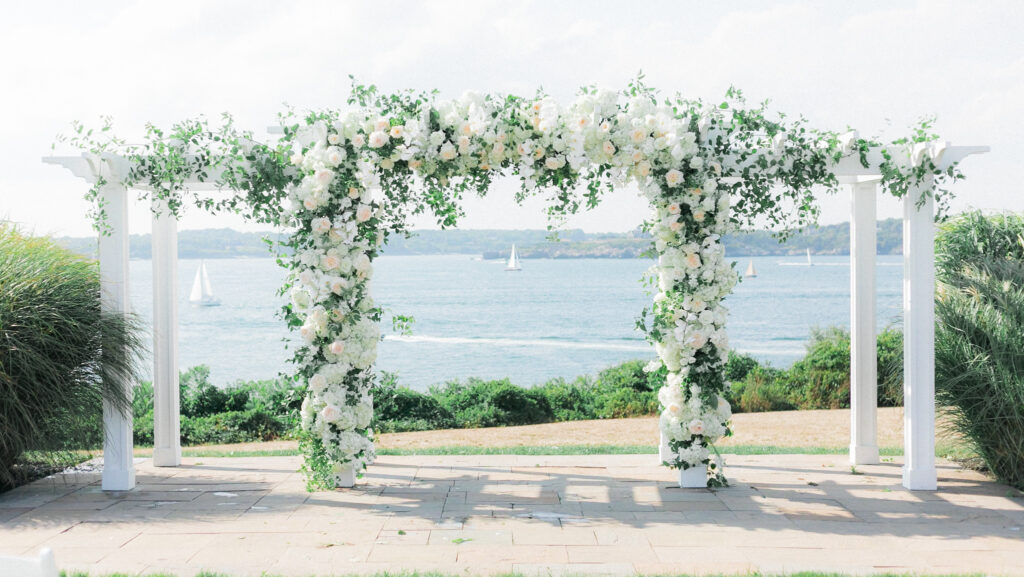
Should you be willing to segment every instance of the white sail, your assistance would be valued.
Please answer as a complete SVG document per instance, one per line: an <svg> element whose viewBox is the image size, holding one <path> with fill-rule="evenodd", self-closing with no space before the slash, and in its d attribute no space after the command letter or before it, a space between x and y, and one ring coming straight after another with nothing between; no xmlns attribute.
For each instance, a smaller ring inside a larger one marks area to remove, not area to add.
<svg viewBox="0 0 1024 577"><path fill-rule="evenodd" d="M812 266L813 264L811 258L811 253L809 248L807 248L806 251L807 260L807 264L808 266Z"/></svg>
<svg viewBox="0 0 1024 577"><path fill-rule="evenodd" d="M757 277L757 272L754 266L753 261L749 261L749 263L745 273L745 277Z"/></svg>
<svg viewBox="0 0 1024 577"><path fill-rule="evenodd" d="M513 243L510 256L505 270L510 271L517 271L521 270L521 268L514 244Z"/></svg>
<svg viewBox="0 0 1024 577"><path fill-rule="evenodd" d="M193 303L197 303L202 301L202 272L203 268L201 267L197 271L195 276L190 294L189 301Z"/></svg>
<svg viewBox="0 0 1024 577"><path fill-rule="evenodd" d="M204 260L197 270L193 283L189 299L190 303L202 306L214 306L219 304L219 300L214 297L208 275Z"/></svg>
<svg viewBox="0 0 1024 577"><path fill-rule="evenodd" d="M204 299L208 299L213 298L213 292L211 287L207 270L205 266L205 262L202 262L200 268L201 273L202 277L202 295Z"/></svg>

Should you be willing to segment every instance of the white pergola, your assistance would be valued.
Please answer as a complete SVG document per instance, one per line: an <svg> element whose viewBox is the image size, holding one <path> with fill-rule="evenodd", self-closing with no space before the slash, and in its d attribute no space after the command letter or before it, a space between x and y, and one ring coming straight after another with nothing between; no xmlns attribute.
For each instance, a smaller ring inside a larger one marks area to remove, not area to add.
<svg viewBox="0 0 1024 577"><path fill-rule="evenodd" d="M903 485L912 490L934 490L937 486L935 458L934 317L934 202L930 196L918 207L922 192L932 188L931 178L926 178L902 200L904 269L903 300L904 336L904 446ZM853 465L878 463L877 429L876 272L876 209L882 152L878 148L868 151L866 168L856 155L845 157L832 168L840 183L849 190L851 201L851 426L850 461ZM175 467L181 463L177 325L177 221L158 200L154 205L152 234L153 302L154 466ZM128 189L123 183L130 171L129 160L118 155L85 155L43 158L43 162L64 167L92 184L102 177L106 184L100 190L110 234L99 236L99 255L104 309L111 312L129 312ZM104 490L120 491L134 489L132 417L104 404L104 466L101 485ZM929 155L938 169L944 170L968 156L988 152L990 147L933 145L913 149L911 156ZM185 183L191 190L214 189L215 175L203 182L195 178Z"/></svg>

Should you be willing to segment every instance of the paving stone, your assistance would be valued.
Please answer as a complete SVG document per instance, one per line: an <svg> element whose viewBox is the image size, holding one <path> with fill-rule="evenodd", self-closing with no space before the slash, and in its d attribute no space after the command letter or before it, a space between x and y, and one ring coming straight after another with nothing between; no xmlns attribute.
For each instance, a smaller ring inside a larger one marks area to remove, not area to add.
<svg viewBox="0 0 1024 577"><path fill-rule="evenodd" d="M53 545L60 567L97 573L171 573L184 577L206 569L241 575L279 574L287 575L363 574L408 570L487 575L516 570L526 574L579 574L787 572L810 571L1024 574L1024 501L1007 497L1007 487L941 462L939 491L911 492L901 488L899 462L858 468L862 475L851 475L842 455L729 456L731 487L715 490L675 488L673 472L654 466L649 455L581 456L483 456L382 457L354 488L307 494L295 457L190 459L179 469L157 469L140 460L135 491L102 492L97 474L57 475L0 496L0 554L35 554L41 545Z"/></svg>

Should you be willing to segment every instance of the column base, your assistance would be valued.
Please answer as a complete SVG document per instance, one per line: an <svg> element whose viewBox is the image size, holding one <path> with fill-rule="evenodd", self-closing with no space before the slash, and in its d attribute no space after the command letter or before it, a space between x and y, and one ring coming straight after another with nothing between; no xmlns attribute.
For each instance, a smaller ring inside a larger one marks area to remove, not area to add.
<svg viewBox="0 0 1024 577"><path fill-rule="evenodd" d="M850 445L850 463L853 465L863 465L876 464L880 463L878 446L854 445Z"/></svg>
<svg viewBox="0 0 1024 577"><path fill-rule="evenodd" d="M181 446L176 447L156 447L153 451L153 465L156 467L176 467L181 465Z"/></svg>
<svg viewBox="0 0 1024 577"><path fill-rule="evenodd" d="M903 486L908 489L912 490L933 491L937 489L937 473L935 467L914 468L904 465L903 472Z"/></svg>
<svg viewBox="0 0 1024 577"><path fill-rule="evenodd" d="M679 469L679 488L706 488L708 482L707 465L703 465L693 466L687 469Z"/></svg>
<svg viewBox="0 0 1024 577"><path fill-rule="evenodd" d="M126 491L134 489L136 484L134 467L127 469L108 469L105 465L102 475L102 490L107 491Z"/></svg>
<svg viewBox="0 0 1024 577"><path fill-rule="evenodd" d="M345 466L340 468L336 471L335 486L337 488L350 488L354 486L356 481L356 475L355 468L350 466Z"/></svg>

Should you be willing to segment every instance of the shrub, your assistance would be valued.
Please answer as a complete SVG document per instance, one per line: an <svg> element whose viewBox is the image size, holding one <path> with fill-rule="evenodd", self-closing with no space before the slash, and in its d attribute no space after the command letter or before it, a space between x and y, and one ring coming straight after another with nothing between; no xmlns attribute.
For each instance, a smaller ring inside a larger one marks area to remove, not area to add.
<svg viewBox="0 0 1024 577"><path fill-rule="evenodd" d="M632 360L602 370L597 377L596 385L599 389L608 390L631 389L637 391L657 391L664 383L667 376L666 369L662 368L657 371L650 373L643 371L646 363L640 360Z"/></svg>
<svg viewBox="0 0 1024 577"><path fill-rule="evenodd" d="M790 392L785 379L786 372L769 367L757 367L749 372L739 388L735 389L737 412L758 412L788 410L797 408L790 400Z"/></svg>
<svg viewBox="0 0 1024 577"><path fill-rule="evenodd" d="M824 329L813 329L808 346L808 351L804 358L795 363L789 372L789 380L792 384L791 389L792 401L799 409L827 409L848 408L850 404L850 338L848 330L838 327L831 327Z"/></svg>
<svg viewBox="0 0 1024 577"><path fill-rule="evenodd" d="M641 391L625 388L621 388L613 391L604 393L597 401L596 414L597 418L626 418L652 415L659 413L660 407L656 392L650 391Z"/></svg>
<svg viewBox="0 0 1024 577"><path fill-rule="evenodd" d="M375 427L382 432L399 432L451 428L456 421L451 412L440 404L437 399L398 385L396 374L384 372L373 390L375 414Z"/></svg>
<svg viewBox="0 0 1024 577"><path fill-rule="evenodd" d="M506 380L492 390L488 402L495 410L496 421L492 425L506 425L511 426L544 423L553 421L554 417L550 404L541 391L517 387Z"/></svg>
<svg viewBox="0 0 1024 577"><path fill-rule="evenodd" d="M984 217L977 212L960 217L941 231L937 244L939 288L936 305L936 401L950 413L953 429L961 434L1000 480L1018 488L1024 488L1024 335L1024 219L1018 216Z"/></svg>
<svg viewBox="0 0 1024 577"><path fill-rule="evenodd" d="M62 451L93 446L102 440L100 427L101 401L106 400L124 411L131 410L130 386L138 373L139 353L144 350L142 329L137 317L102 313L100 301L100 277L96 263L72 254L49 239L23 236L10 225L0 225L0 488L17 483L20 473L12 468L22 454L28 451L42 452L52 460L51 465L60 467Z"/></svg>
<svg viewBox="0 0 1024 577"><path fill-rule="evenodd" d="M597 396L593 381L584 376L576 379L571 383L562 378L555 378L535 388L546 397L553 413L553 417L556 422L592 419L597 418L597 412L595 406Z"/></svg>
<svg viewBox="0 0 1024 577"><path fill-rule="evenodd" d="M280 437L285 431L284 424L273 415L261 409L253 409L244 411L229 411L207 416L195 417L182 416L181 427L182 444L189 445L236 443L258 441L269 441Z"/></svg>
<svg viewBox="0 0 1024 577"><path fill-rule="evenodd" d="M728 382L740 382L744 380L749 372L760 366L757 360L748 355L730 350L725 369L725 377Z"/></svg>
<svg viewBox="0 0 1024 577"><path fill-rule="evenodd" d="M179 378L180 386L180 404L182 416L191 417L200 417L209 416L227 411L228 395L209 381L209 367L201 365L190 368L182 373Z"/></svg>

